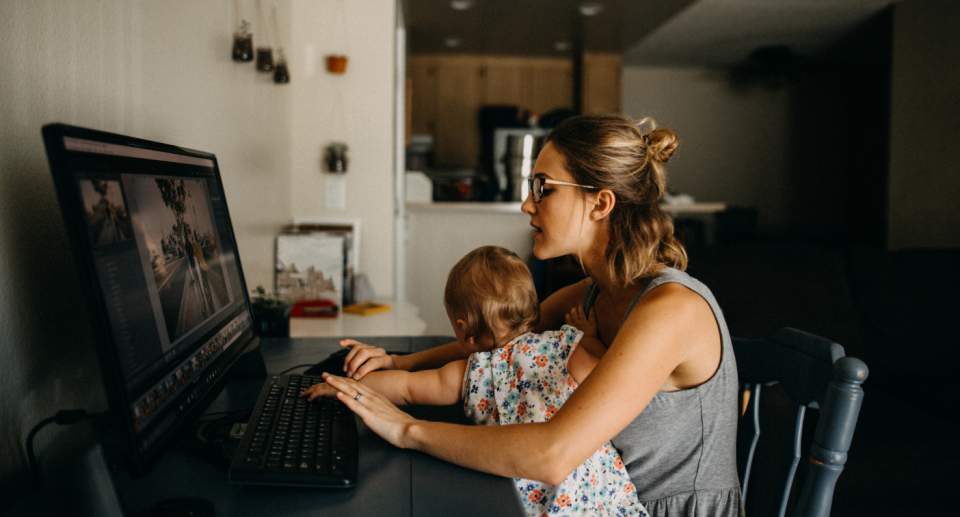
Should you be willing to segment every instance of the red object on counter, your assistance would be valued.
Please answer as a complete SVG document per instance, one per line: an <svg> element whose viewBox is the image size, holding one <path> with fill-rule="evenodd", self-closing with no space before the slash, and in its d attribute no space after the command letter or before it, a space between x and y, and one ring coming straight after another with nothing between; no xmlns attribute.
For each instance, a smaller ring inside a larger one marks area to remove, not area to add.
<svg viewBox="0 0 960 517"><path fill-rule="evenodd" d="M339 307L331 300L318 299L320 300L302 300L295 303L290 313L291 317L328 318L338 317Z"/></svg>

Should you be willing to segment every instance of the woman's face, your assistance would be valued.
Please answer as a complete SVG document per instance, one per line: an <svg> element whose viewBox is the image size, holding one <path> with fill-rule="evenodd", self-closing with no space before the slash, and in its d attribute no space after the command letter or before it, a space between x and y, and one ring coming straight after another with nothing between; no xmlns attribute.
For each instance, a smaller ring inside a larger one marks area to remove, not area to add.
<svg viewBox="0 0 960 517"><path fill-rule="evenodd" d="M521 210L531 217L530 223L534 228L534 255L541 260L578 253L578 247L582 245L586 249L592 235L593 227L585 218L585 208L592 206L589 201L585 203L580 189L574 186L545 184L540 203L535 203L529 193L522 205ZM561 156L555 149L551 143L547 143L540 152L533 170L533 176L570 183L576 183L572 174L566 169Z"/></svg>

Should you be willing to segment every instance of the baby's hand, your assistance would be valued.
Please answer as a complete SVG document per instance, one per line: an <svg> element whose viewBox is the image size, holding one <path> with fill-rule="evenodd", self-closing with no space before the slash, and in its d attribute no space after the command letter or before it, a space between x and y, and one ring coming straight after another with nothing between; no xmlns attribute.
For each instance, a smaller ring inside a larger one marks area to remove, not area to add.
<svg viewBox="0 0 960 517"><path fill-rule="evenodd" d="M577 306L570 311L566 316L566 322L567 324L577 328L583 332L585 337L597 337L597 327L593 308L590 309L589 315L585 314L582 306Z"/></svg>
<svg viewBox="0 0 960 517"><path fill-rule="evenodd" d="M335 397L338 390L326 383L318 383L308 388L301 393L301 396L307 397L309 401L313 401L318 397L326 397L331 398Z"/></svg>

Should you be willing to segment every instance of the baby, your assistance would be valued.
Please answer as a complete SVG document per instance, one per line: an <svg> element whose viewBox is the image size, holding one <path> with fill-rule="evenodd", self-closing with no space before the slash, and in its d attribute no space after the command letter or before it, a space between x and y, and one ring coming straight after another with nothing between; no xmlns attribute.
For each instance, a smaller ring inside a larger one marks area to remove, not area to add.
<svg viewBox="0 0 960 517"><path fill-rule="evenodd" d="M450 270L444 296L445 307L461 350L472 354L468 359L453 362L439 369L414 372L391 370L370 372L361 380L395 404L449 405L462 401L466 415L480 425L497 425L548 421L599 361L580 344L597 339L594 314L585 315L581 307L572 309L560 330L536 334L529 331L539 321L539 305L530 272L522 260L510 251L499 247L485 246L468 253ZM623 462L609 441L557 486L516 477L515 482L528 515L617 515L646 516ZM312 400L319 396L333 396L337 390L322 382L309 388L303 394Z"/></svg>

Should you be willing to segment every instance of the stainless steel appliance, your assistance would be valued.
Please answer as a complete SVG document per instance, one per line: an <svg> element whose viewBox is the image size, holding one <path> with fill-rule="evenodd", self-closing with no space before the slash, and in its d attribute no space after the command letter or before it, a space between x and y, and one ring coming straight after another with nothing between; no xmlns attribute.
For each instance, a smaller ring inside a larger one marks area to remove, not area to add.
<svg viewBox="0 0 960 517"><path fill-rule="evenodd" d="M527 194L527 184L525 180L531 176L535 161L543 144L547 131L543 129L533 128L501 128L494 131L494 170L500 189L503 193L503 201L523 202Z"/></svg>

